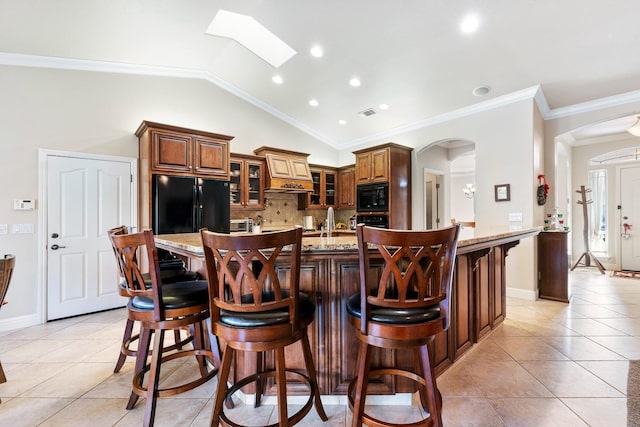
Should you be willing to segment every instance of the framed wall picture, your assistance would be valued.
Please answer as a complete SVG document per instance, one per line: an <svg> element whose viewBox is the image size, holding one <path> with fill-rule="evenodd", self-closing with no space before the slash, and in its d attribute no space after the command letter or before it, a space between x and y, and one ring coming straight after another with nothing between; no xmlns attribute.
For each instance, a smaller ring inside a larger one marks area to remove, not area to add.
<svg viewBox="0 0 640 427"><path fill-rule="evenodd" d="M498 202L506 201L510 201L510 184L501 184L499 185L495 185L495 201Z"/></svg>

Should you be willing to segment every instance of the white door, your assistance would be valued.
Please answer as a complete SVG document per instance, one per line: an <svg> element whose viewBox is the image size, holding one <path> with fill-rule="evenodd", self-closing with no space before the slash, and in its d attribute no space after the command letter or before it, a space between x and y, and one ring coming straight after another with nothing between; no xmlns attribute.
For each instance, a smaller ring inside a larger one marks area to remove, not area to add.
<svg viewBox="0 0 640 427"><path fill-rule="evenodd" d="M634 167L632 168L622 168L620 181L621 195L620 199L621 201L620 219L621 229L621 268L624 270L640 271L640 190L640 167Z"/></svg>
<svg viewBox="0 0 640 427"><path fill-rule="evenodd" d="M118 294L118 271L111 245L106 234L107 230L117 225L132 225L132 166L130 162L77 157L47 156L47 320L50 320L123 306L127 301Z"/></svg>

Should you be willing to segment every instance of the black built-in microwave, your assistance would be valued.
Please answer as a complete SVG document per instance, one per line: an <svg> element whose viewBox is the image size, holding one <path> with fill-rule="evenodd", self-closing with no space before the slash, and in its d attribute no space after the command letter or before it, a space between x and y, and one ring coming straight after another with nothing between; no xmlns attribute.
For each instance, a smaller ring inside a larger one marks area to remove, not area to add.
<svg viewBox="0 0 640 427"><path fill-rule="evenodd" d="M389 193L388 182L360 185L357 186L357 212L383 212L389 210Z"/></svg>

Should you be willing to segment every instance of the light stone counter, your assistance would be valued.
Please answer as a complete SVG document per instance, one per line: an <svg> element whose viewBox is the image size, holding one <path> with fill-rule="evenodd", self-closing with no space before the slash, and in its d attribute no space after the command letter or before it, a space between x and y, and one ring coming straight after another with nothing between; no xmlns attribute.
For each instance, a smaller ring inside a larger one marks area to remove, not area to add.
<svg viewBox="0 0 640 427"><path fill-rule="evenodd" d="M542 230L542 226L528 229L512 231L504 231L480 233L476 232L474 237L459 241L458 248L458 253L464 253L473 251L487 245L496 245L502 240L508 240L512 241L516 237L523 238L538 234ZM165 249L188 255L203 256L201 237L199 233L186 233L182 234L171 234L159 235L155 237L156 244ZM357 239L355 235L352 236L320 237L303 237L302 242L302 252L342 251L358 251Z"/></svg>

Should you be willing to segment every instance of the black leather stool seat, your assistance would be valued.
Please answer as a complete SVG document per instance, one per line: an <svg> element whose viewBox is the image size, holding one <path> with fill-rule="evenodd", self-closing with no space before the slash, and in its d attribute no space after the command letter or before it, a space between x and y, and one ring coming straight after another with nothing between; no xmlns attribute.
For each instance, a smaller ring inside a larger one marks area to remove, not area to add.
<svg viewBox="0 0 640 427"><path fill-rule="evenodd" d="M199 281L192 281L167 284L162 286L162 297L165 309L178 309L201 304L208 304L208 283L204 280ZM154 306L152 297L148 296L136 296L130 301L133 307L140 310L153 310Z"/></svg>
<svg viewBox="0 0 640 427"><path fill-rule="evenodd" d="M221 309L221 321L229 325L239 327L260 327L289 322L289 313L288 309L279 309L270 311L251 313L246 312L238 313ZM299 292L299 314L301 319L308 319L313 317L315 310L315 305L311 298L306 294ZM270 302L274 301L274 295L272 291L266 291L262 293L263 302ZM253 294L242 295L242 303L247 304L253 303ZM289 297L289 290L283 290L282 293L283 298Z"/></svg>
<svg viewBox="0 0 640 427"><path fill-rule="evenodd" d="M391 324L405 324L422 323L440 317L440 306L437 304L432 306L421 308L416 308L398 309L386 307L380 307L372 308L371 313L371 320L375 322ZM361 318L361 295L359 292L352 295L348 298L346 306L348 313L358 318Z"/></svg>

